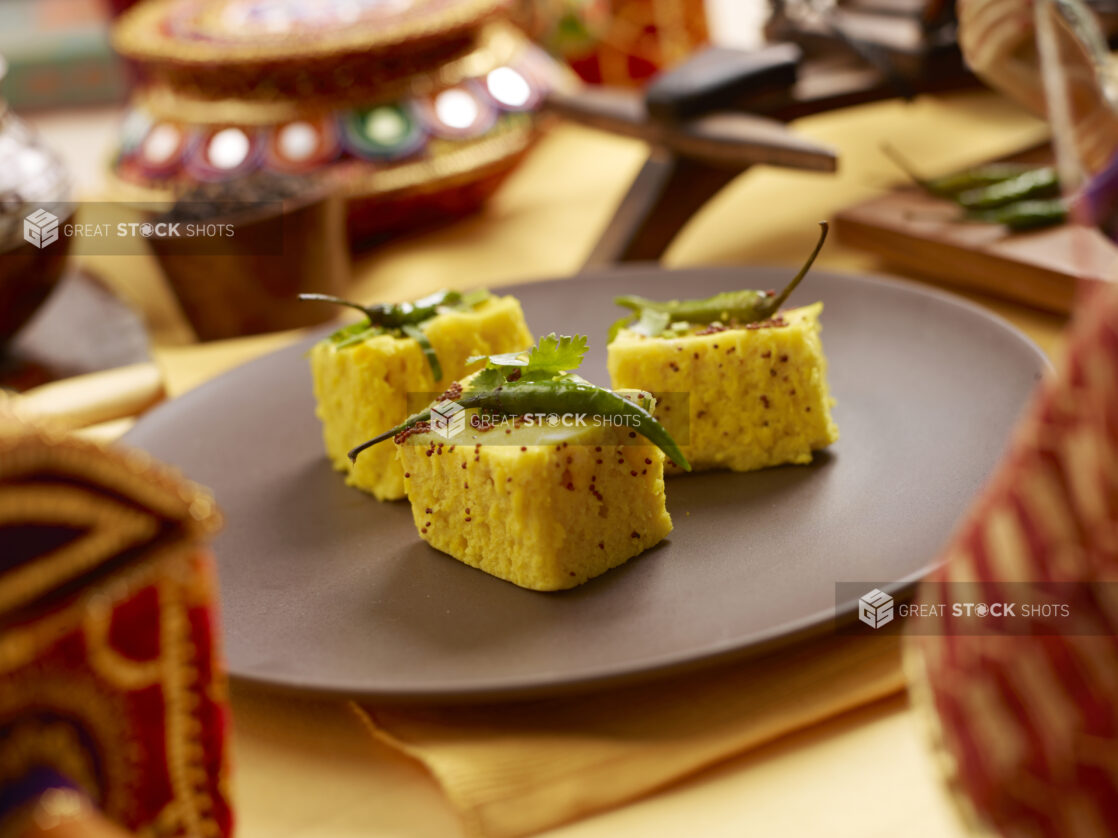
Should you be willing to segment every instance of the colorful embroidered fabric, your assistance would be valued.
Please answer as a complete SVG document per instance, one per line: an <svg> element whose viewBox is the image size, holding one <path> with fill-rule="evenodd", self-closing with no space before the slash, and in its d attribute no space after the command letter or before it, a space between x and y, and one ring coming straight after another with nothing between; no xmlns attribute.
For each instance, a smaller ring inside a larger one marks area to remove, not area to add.
<svg viewBox="0 0 1118 838"><path fill-rule="evenodd" d="M0 789L37 788L46 776L79 789L111 819L129 830L152 835L221 838L231 833L231 815L226 785L228 711L225 680L218 660L213 565L203 541L218 527L218 514L209 496L136 452L114 452L7 421L0 422Z"/></svg>
<svg viewBox="0 0 1118 838"><path fill-rule="evenodd" d="M1007 599L1005 583L1027 582L1039 592L1072 586L1079 591L1071 621L1034 616L1029 637L1016 628L976 615L944 618L922 635L907 638L915 695L936 712L935 734L948 771L971 822L1006 836L1037 838L1092 838L1113 835L1118 821L1118 573L1118 288L1111 286L1084 296L1064 356L1041 390L1014 439L1008 455L949 547L943 565L921 589L924 601L938 601L942 592L965 585L987 602Z"/></svg>

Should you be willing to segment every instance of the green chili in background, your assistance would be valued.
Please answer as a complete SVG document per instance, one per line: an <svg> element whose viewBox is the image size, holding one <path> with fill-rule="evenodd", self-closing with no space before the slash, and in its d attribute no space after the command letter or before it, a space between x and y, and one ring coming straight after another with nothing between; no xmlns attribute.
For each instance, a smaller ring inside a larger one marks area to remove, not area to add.
<svg viewBox="0 0 1118 838"><path fill-rule="evenodd" d="M995 162L937 178L925 179L916 174L910 164L891 146L883 145L882 149L917 185L937 197L949 199L965 209L968 220L1002 225L1015 232L1031 230L1060 224L1067 220L1067 206L1060 197L1061 188L1056 170L1050 166L1039 166L1013 162Z"/></svg>
<svg viewBox="0 0 1118 838"><path fill-rule="evenodd" d="M977 210L994 209L1021 201L1057 197L1060 193L1060 185L1056 170L1050 166L1042 166L989 186L965 191L955 196L955 201L966 209Z"/></svg>
<svg viewBox="0 0 1118 838"><path fill-rule="evenodd" d="M1061 198L1042 200L1027 200L1015 202L995 209L969 212L967 217L973 220L989 223L1001 224L1014 231L1032 230L1060 224L1067 220L1067 206Z"/></svg>
<svg viewBox="0 0 1118 838"><path fill-rule="evenodd" d="M956 173L926 180L923 185L936 194L945 197L953 197L961 193L981 188L990 187L1028 172L1031 167L1025 164L1012 162L996 162L979 166Z"/></svg>
<svg viewBox="0 0 1118 838"><path fill-rule="evenodd" d="M881 146L882 152L894 162L909 179L926 191L938 197L953 199L961 193L993 186L1002 182L1029 172L1035 167L1015 162L998 162L980 165L963 171L934 178L925 178L917 174L913 166L892 146L886 143Z"/></svg>

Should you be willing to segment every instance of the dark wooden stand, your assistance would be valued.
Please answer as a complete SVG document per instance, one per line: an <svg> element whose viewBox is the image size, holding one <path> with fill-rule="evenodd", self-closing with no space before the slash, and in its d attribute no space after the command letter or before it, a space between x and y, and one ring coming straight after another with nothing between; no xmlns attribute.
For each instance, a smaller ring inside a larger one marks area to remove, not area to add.
<svg viewBox="0 0 1118 838"><path fill-rule="evenodd" d="M549 110L576 122L649 142L650 155L588 259L586 268L631 261L658 260L689 219L711 198L751 165L762 164L825 172L837 169L836 151L797 135L786 123L801 116L901 95L956 89L975 84L952 45L928 47L922 74L911 74L915 59L894 66L880 59L881 45L854 44L854 48L823 50L806 56L800 46L783 42L749 53L712 46L654 80L645 91L585 87L576 92L556 92L549 97ZM843 35L842 42L850 47L850 35Z"/></svg>

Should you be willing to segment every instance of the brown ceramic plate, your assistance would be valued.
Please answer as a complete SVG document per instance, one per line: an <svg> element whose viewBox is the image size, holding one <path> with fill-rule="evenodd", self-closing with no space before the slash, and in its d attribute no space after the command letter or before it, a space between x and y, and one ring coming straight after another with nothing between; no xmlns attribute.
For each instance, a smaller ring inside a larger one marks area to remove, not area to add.
<svg viewBox="0 0 1118 838"><path fill-rule="evenodd" d="M229 522L217 543L228 666L233 675L279 686L382 700L437 701L493 700L555 693L620 683L770 648L811 631L827 631L855 605L835 602L835 582L873 580L903 585L921 577L997 459L1010 430L1047 363L1039 349L1012 327L973 305L914 284L813 272L792 302L824 301L824 341L842 440L809 465L745 474L714 473L670 479L667 498L676 529L662 545L579 588L561 593L531 593L461 564L419 541L406 503L382 504L345 485L323 457L303 342L241 367L148 414L126 438L213 488ZM781 286L789 269L718 268L672 272L642 266L502 289L520 297L532 330L589 334L593 344L583 374L606 383L604 337L617 312L610 299L623 291L662 297L707 295L732 288Z"/></svg>

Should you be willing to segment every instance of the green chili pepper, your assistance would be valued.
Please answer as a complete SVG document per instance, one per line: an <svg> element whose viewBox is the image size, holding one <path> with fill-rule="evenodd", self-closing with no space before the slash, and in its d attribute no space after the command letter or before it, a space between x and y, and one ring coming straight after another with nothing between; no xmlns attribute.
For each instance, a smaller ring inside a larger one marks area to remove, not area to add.
<svg viewBox="0 0 1118 838"><path fill-rule="evenodd" d="M460 292L443 290L413 302L407 302L395 304L380 304L366 306L331 295L319 294L300 294L299 299L307 301L320 301L348 307L361 311L368 318L370 326L379 326L389 328L399 328L405 325L416 325L435 316L440 307L456 306L462 302L463 296Z"/></svg>
<svg viewBox="0 0 1118 838"><path fill-rule="evenodd" d="M527 381L503 385L491 390L468 391L455 402L463 408L481 408L510 416L540 413L577 413L616 418L626 417L635 420L631 427L662 450L674 463L689 472L690 464L668 432L646 409L614 392L577 379L563 378L549 381ZM414 427L417 423L431 421L431 410L427 409L409 417L399 425L354 448L348 455L354 461L362 451Z"/></svg>
<svg viewBox="0 0 1118 838"><path fill-rule="evenodd" d="M773 317L810 269L819 253L827 236L828 222L820 222L820 236L812 252L800 270L778 296L769 291L751 290L724 292L705 299L661 301L630 295L616 297L614 303L634 311L638 318L637 323L646 335L659 334L673 322L707 324L716 322L745 324L767 320ZM648 312L658 313L661 317L654 323ZM613 333L624 324L620 322L614 325Z"/></svg>
<svg viewBox="0 0 1118 838"><path fill-rule="evenodd" d="M1028 172L1032 168L1026 164L1010 162L996 162L979 166L960 172L930 179L925 182L927 188L940 196L951 197L971 190L990 187Z"/></svg>
<svg viewBox="0 0 1118 838"><path fill-rule="evenodd" d="M935 178L924 178L918 175L910 163L894 148L887 144L882 144L882 151L917 185L937 197L954 199L960 193L992 186L1031 171L1033 167L1026 164L1013 162L998 162L982 165L959 172Z"/></svg>
<svg viewBox="0 0 1118 838"><path fill-rule="evenodd" d="M966 191L956 195L955 200L966 209L977 210L997 209L1019 201L1057 197L1060 193L1060 185L1056 170L1049 166L1041 166L990 186Z"/></svg>
<svg viewBox="0 0 1118 838"><path fill-rule="evenodd" d="M1028 200L1016 202L990 210L972 211L968 213L968 218L983 222L1001 224L1014 231L1021 231L1062 224L1067 218L1067 207L1062 199L1049 199L1047 200Z"/></svg>
<svg viewBox="0 0 1118 838"><path fill-rule="evenodd" d="M936 196L952 200L967 210L966 217L970 220L1004 225L1012 231L1022 231L1060 224L1067 220L1067 208L1060 196L1060 185L1056 170L1050 166L1032 166L1010 162L991 163L959 173L929 180L918 177L907 162L891 147L883 145L883 150L915 183Z"/></svg>
<svg viewBox="0 0 1118 838"><path fill-rule="evenodd" d="M420 327L422 323L436 316L443 307L470 308L488 298L489 292L482 288L465 294L455 291L444 290L412 302L366 306L331 295L319 294L299 294L299 300L325 302L355 309L366 315L367 323L355 323L338 330L331 337L339 350L358 344L371 337L392 332L401 333L417 341L430 367L433 378L437 381L442 378L443 372L435 350Z"/></svg>

